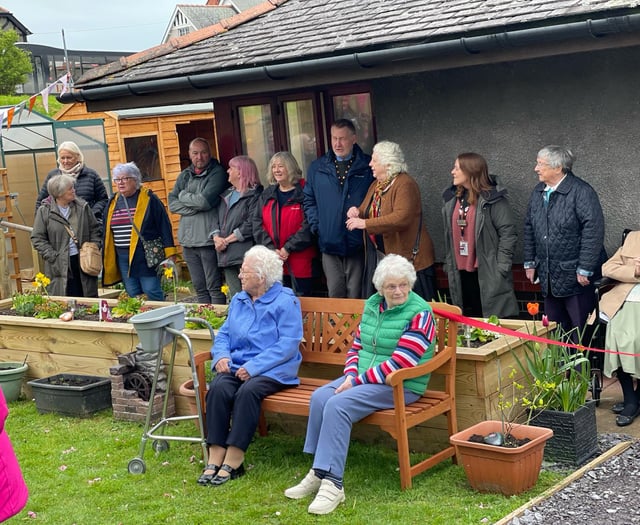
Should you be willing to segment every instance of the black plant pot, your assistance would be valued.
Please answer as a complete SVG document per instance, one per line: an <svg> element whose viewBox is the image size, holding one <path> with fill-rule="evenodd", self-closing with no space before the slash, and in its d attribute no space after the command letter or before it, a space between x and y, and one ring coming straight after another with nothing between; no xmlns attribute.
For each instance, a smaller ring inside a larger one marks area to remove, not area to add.
<svg viewBox="0 0 640 525"><path fill-rule="evenodd" d="M29 381L36 404L37 411L42 414L52 412L75 417L87 417L96 412L112 406L111 395L111 382L109 378L74 374L60 374L50 377Z"/></svg>
<svg viewBox="0 0 640 525"><path fill-rule="evenodd" d="M554 431L554 435L547 443L545 450L545 459L576 466L580 465L599 452L598 444L596 416L595 412L596 401L590 400L578 410L572 413L553 410L546 410L536 413L531 423L532 425L550 428Z"/></svg>

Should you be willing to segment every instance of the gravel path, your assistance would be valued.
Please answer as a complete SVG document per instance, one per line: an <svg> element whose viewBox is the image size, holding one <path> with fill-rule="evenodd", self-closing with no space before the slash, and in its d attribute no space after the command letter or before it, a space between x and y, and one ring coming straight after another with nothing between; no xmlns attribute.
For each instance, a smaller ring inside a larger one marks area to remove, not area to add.
<svg viewBox="0 0 640 525"><path fill-rule="evenodd" d="M531 525L546 524L583 525L593 523L600 525L617 525L640 524L640 441L635 441L630 447L620 454L610 458L589 470L581 477L539 504L532 507L518 517L510 521L508 525ZM619 434L602 434L600 438L600 448L602 452L623 441L633 440L630 436Z"/></svg>

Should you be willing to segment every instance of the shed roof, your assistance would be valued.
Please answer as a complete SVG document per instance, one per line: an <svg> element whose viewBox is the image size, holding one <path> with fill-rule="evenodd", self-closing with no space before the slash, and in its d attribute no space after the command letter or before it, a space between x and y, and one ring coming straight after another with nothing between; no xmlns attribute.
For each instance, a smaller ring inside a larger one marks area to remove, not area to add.
<svg viewBox="0 0 640 525"><path fill-rule="evenodd" d="M108 65L93 69L76 82L76 86L87 93L94 88L125 85L130 93L137 83L144 83L152 92L155 88L150 82L197 76L189 82L198 89L206 86L197 84L203 75L247 71L304 62L309 68L324 61L361 53L394 51L453 41L464 47L472 37L492 35L494 47L514 47L507 32L563 26L580 21L586 29L588 37L598 37L612 32L639 31L640 23L635 18L626 24L620 17L640 14L639 0L331 0L269 0L218 23ZM591 29L586 20L597 20L607 25ZM615 17L615 27L610 29L609 17ZM514 45L527 46L526 38ZM267 76L277 76L277 72L267 72ZM467 53L477 52L472 47ZM545 38L541 32L536 38Z"/></svg>

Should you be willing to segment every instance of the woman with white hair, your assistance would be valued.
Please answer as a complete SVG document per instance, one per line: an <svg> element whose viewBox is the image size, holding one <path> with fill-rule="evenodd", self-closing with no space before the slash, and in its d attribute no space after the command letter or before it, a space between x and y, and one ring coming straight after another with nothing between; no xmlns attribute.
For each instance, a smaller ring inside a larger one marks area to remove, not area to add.
<svg viewBox="0 0 640 525"><path fill-rule="evenodd" d="M149 300L164 301L164 294L156 267L149 267L146 261L142 239L146 241L161 240L164 250L164 257L170 257L176 254L171 224L163 203L148 188L142 187L142 174L135 163L118 164L113 169L113 179L117 190L112 197L108 207L105 232L103 282L106 287L123 281L127 293L131 298L145 293Z"/></svg>
<svg viewBox="0 0 640 525"><path fill-rule="evenodd" d="M75 180L70 175L60 174L51 178L47 184L49 196L37 211L31 236L32 244L44 260L44 272L52 280L47 290L50 295L81 297L98 297L97 277L84 273L80 266L79 250L85 242L101 243L101 227L85 201L76 197L74 186Z"/></svg>
<svg viewBox="0 0 640 525"><path fill-rule="evenodd" d="M352 425L376 411L394 407L392 387L386 385L385 380L390 373L401 368L410 368L428 361L433 356L436 333L436 324L429 304L412 290L417 275L412 264L401 255L391 254L384 257L377 267L372 281L378 291L366 301L363 313L352 347L347 354L343 376L317 389L312 395L304 451L314 456L312 468L299 484L286 490L284 494L291 499L299 499L312 495L316 496L307 511L313 514L329 514L345 499L343 477ZM429 374L404 382L405 402L409 404L416 401L426 390L429 379Z"/></svg>
<svg viewBox="0 0 640 525"><path fill-rule="evenodd" d="M363 274L363 295L366 297L372 293L371 277L377 263L376 252L380 254L395 253L403 256L413 263L417 276L414 291L427 301L434 299L436 292L433 243L422 219L422 203L418 183L409 175L404 155L399 145L389 141L381 141L374 146L370 164L375 180L371 185L359 208L353 207L348 210L346 225L349 230L360 229L365 230L365 244L368 248L365 253L365 270Z"/></svg>
<svg viewBox="0 0 640 525"><path fill-rule="evenodd" d="M48 183L53 176L63 174L69 175L74 178L76 195L88 203L98 222L102 225L104 211L108 201L108 195L104 184L97 172L85 165L83 155L76 143L69 141L64 141L57 148L58 160L58 167L48 173L36 201L36 212L45 199L49 196Z"/></svg>
<svg viewBox="0 0 640 525"><path fill-rule="evenodd" d="M201 485L219 486L244 474L244 456L258 425L262 400L268 395L299 384L298 369L302 359L299 350L302 333L302 318L299 301L290 289L282 286L282 260L275 251L256 244L245 253L239 275L243 290L232 298L226 320L220 329L211 350L213 370L216 374L209 387L206 399L208 462L197 482Z"/></svg>

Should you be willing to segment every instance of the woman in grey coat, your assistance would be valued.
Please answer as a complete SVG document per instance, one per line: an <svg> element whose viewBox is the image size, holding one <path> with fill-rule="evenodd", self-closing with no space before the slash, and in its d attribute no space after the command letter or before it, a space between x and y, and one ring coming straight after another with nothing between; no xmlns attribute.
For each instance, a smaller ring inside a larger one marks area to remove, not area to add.
<svg viewBox="0 0 640 525"><path fill-rule="evenodd" d="M517 317L518 308L513 286L511 267L517 239L517 227L510 205L506 197L507 191L489 176L486 160L476 153L464 153L457 157L452 171L453 185L443 193L444 205L442 209L444 223L445 253L445 269L447 273L452 302L462 308L464 315L475 317Z"/></svg>
<svg viewBox="0 0 640 525"><path fill-rule="evenodd" d="M97 277L86 274L80 269L79 250L83 243L88 241L101 244L101 227L87 202L75 196L75 178L69 175L62 174L51 177L47 185L48 197L44 199L36 214L31 235L32 244L45 261L44 274L52 280L47 290L50 295L81 297L98 297Z"/></svg>

